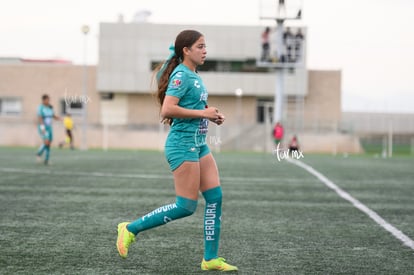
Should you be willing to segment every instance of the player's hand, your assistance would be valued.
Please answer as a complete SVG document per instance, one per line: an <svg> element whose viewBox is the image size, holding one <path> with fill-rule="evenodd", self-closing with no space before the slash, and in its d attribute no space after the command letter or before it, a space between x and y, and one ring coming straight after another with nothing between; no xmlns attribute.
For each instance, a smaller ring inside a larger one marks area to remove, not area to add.
<svg viewBox="0 0 414 275"><path fill-rule="evenodd" d="M203 110L203 117L209 119L209 120L214 121L217 119L219 119L219 112L217 108L215 107L207 107L207 108Z"/></svg>
<svg viewBox="0 0 414 275"><path fill-rule="evenodd" d="M161 118L161 121L159 121L163 124L170 125L172 124L172 119L170 118Z"/></svg>
<svg viewBox="0 0 414 275"><path fill-rule="evenodd" d="M213 122L217 124L218 125L220 125L224 123L225 117L222 113L219 113L218 116L218 118L214 120L210 120Z"/></svg>
<svg viewBox="0 0 414 275"><path fill-rule="evenodd" d="M42 125L41 123L40 128L42 135L45 135L46 133L45 127L43 123Z"/></svg>

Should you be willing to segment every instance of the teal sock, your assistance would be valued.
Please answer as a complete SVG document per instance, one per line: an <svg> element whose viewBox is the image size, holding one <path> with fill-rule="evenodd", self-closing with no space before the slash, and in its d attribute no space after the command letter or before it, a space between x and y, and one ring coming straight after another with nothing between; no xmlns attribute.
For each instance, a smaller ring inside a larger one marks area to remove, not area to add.
<svg viewBox="0 0 414 275"><path fill-rule="evenodd" d="M39 148L37 152L37 155L40 156L42 155L45 150L46 145L44 144L42 144Z"/></svg>
<svg viewBox="0 0 414 275"><path fill-rule="evenodd" d="M50 146L45 146L45 162L48 162L49 161L50 151Z"/></svg>
<svg viewBox="0 0 414 275"><path fill-rule="evenodd" d="M174 220L182 218L191 215L195 212L197 205L197 200L193 200L178 196L177 195L175 203L170 204L160 207L145 215L133 222L127 225L127 229L131 232L136 235L140 232L162 225Z"/></svg>
<svg viewBox="0 0 414 275"><path fill-rule="evenodd" d="M204 218L204 242L205 246L204 255L204 259L207 261L218 257L218 253L220 237L221 219L222 208L221 210L222 202L222 192L221 185L203 192L204 197L206 202Z"/></svg>

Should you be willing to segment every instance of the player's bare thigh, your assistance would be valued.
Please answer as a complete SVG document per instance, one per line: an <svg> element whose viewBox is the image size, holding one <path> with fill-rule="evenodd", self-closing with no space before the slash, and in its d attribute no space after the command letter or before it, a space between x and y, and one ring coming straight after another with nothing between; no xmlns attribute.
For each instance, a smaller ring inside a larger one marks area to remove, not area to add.
<svg viewBox="0 0 414 275"><path fill-rule="evenodd" d="M220 182L218 170L215 160L212 154L210 153L200 159L200 191L203 192L212 188L216 187L220 185Z"/></svg>
<svg viewBox="0 0 414 275"><path fill-rule="evenodd" d="M200 189L200 162L191 162L187 161L183 163L173 172L175 188L176 195L186 198L196 200L198 199L198 193Z"/></svg>

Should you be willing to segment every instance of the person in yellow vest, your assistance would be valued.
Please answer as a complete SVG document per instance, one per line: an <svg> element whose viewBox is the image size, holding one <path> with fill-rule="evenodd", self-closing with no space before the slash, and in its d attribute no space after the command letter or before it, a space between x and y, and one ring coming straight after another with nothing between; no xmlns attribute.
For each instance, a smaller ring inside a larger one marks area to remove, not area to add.
<svg viewBox="0 0 414 275"><path fill-rule="evenodd" d="M73 140L73 136L72 131L74 127L74 124L73 119L72 119L70 114L68 113L66 113L64 119L63 118L63 123L65 128L66 134L65 141L59 143L59 147L62 148L64 145L69 144L71 149L73 150L74 149Z"/></svg>

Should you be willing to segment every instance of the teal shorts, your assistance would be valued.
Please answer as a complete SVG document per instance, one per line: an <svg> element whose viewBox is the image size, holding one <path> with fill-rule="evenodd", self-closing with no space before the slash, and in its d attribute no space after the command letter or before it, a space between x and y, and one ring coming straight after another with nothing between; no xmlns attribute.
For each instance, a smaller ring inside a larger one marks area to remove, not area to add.
<svg viewBox="0 0 414 275"><path fill-rule="evenodd" d="M40 128L40 126L38 126L38 132L43 141L48 140L51 142L53 139L53 132L51 128L47 127L46 126L44 133Z"/></svg>
<svg viewBox="0 0 414 275"><path fill-rule="evenodd" d="M180 136L180 134L170 132L166 142L165 149L165 155L170 167L171 171L176 170L180 165L186 161L193 162L199 162L200 159L210 153L210 150L206 143L202 144L198 142L193 138L185 136Z"/></svg>

